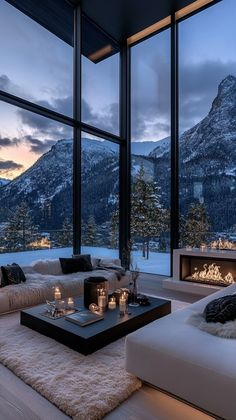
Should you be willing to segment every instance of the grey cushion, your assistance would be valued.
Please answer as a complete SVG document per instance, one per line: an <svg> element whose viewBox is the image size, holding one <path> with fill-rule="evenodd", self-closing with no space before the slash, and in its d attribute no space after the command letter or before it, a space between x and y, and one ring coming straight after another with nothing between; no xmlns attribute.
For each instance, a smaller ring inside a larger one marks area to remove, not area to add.
<svg viewBox="0 0 236 420"><path fill-rule="evenodd" d="M68 274L76 272L81 272L92 271L93 268L91 263L91 259L90 255L81 255L74 258L59 258L63 274Z"/></svg>
<svg viewBox="0 0 236 420"><path fill-rule="evenodd" d="M14 263L11 265L1 266L2 277L1 286L2 287L9 285L16 284L27 281L26 280L26 279L23 271L19 265L15 263Z"/></svg>

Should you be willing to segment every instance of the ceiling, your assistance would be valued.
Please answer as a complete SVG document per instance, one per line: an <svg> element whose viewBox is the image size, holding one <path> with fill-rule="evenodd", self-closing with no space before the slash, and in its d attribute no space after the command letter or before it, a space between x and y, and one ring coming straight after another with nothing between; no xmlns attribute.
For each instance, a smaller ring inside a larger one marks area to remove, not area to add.
<svg viewBox="0 0 236 420"><path fill-rule="evenodd" d="M34 19L68 43L73 45L73 6L80 3L84 13L106 32L115 40L120 43L132 35L168 16L172 13L194 2L194 0L46 0L42 1L30 0L6 0L20 10Z"/></svg>
<svg viewBox="0 0 236 420"><path fill-rule="evenodd" d="M80 0L83 12L101 27L111 36L117 41L121 42L132 35L168 16L172 13L192 3L195 0ZM74 0L73 3L78 5L78 1Z"/></svg>
<svg viewBox="0 0 236 420"><path fill-rule="evenodd" d="M71 46L73 46L74 40L73 41L74 33L73 27L74 21L74 6L80 3L83 12L82 27L82 53L94 62L98 62L106 57L115 53L119 50L120 46L126 39L194 2L194 0L45 0L41 1L31 0L5 0L49 30ZM98 53L109 46L110 50L106 54L99 58L92 59L90 54Z"/></svg>

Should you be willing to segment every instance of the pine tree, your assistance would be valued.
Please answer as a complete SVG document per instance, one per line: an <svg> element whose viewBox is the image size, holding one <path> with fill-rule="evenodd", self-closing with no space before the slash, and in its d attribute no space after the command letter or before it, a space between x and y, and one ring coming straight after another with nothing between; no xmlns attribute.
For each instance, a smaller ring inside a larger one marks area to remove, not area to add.
<svg viewBox="0 0 236 420"><path fill-rule="evenodd" d="M195 247L200 247L201 244L206 242L208 237L209 228L210 228L209 218L204 204L199 203L197 204L192 204L189 209L187 215L186 219L181 218L180 228L180 232L181 244L184 246L188 245Z"/></svg>
<svg viewBox="0 0 236 420"><path fill-rule="evenodd" d="M132 186L131 209L131 233L133 238L138 237L142 240L143 248L143 256L149 259L149 245L150 239L158 236L167 229L167 211L162 208L160 201L159 188L155 182L148 181L145 176L145 171L142 165Z"/></svg>
<svg viewBox="0 0 236 420"><path fill-rule="evenodd" d="M90 214L87 225L85 230L83 243L86 245L92 246L96 245L97 235L97 227L94 216Z"/></svg>
<svg viewBox="0 0 236 420"><path fill-rule="evenodd" d="M17 208L16 208L14 212L12 210L8 225L5 231L5 235L6 245L7 249L12 250L19 250L23 251L26 250L28 245L33 241L34 241L38 233L38 227L34 225L34 224L30 216L30 212L27 203L23 200Z"/></svg>
<svg viewBox="0 0 236 420"><path fill-rule="evenodd" d="M112 213L110 231L110 245L112 249L117 249L119 245L119 210L117 210Z"/></svg>
<svg viewBox="0 0 236 420"><path fill-rule="evenodd" d="M63 222L62 228L60 232L59 233L57 240L57 245L60 247L68 247L72 246L73 240L73 228L72 224L68 218L65 218Z"/></svg>

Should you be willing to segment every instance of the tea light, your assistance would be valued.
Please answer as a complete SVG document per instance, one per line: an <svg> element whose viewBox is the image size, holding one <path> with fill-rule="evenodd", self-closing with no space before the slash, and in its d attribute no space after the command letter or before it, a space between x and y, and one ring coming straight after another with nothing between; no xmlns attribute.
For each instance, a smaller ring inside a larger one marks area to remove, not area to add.
<svg viewBox="0 0 236 420"><path fill-rule="evenodd" d="M57 287L55 287L54 295L54 299L56 300L60 300L61 298L61 292L59 288Z"/></svg>
<svg viewBox="0 0 236 420"><path fill-rule="evenodd" d="M70 296L67 300L67 307L70 308L74 308L74 299L71 297Z"/></svg>
<svg viewBox="0 0 236 420"><path fill-rule="evenodd" d="M112 309L116 309L116 298L115 297L111 297L111 298L108 303L108 308L114 310Z"/></svg>
<svg viewBox="0 0 236 420"><path fill-rule="evenodd" d="M126 299L124 295L122 294L119 300L119 306L120 314L123 315L125 314L126 310Z"/></svg>

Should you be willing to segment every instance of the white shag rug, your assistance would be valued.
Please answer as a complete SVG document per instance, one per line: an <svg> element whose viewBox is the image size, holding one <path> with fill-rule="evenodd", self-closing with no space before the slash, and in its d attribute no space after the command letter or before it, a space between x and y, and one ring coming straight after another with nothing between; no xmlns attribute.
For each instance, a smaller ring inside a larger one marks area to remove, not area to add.
<svg viewBox="0 0 236 420"><path fill-rule="evenodd" d="M214 335L224 338L236 338L236 320L232 321L229 321L224 324L218 322L216 323L213 322L207 323L202 313L195 313L193 314L187 318L186 322L200 329L201 330L211 334Z"/></svg>
<svg viewBox="0 0 236 420"><path fill-rule="evenodd" d="M19 324L19 313L0 317L0 362L7 367L25 382L69 416L76 420L97 420L101 418L130 396L133 392L139 389L142 385L140 380L125 371L124 340L123 338L88 356L83 355L53 340Z"/></svg>

